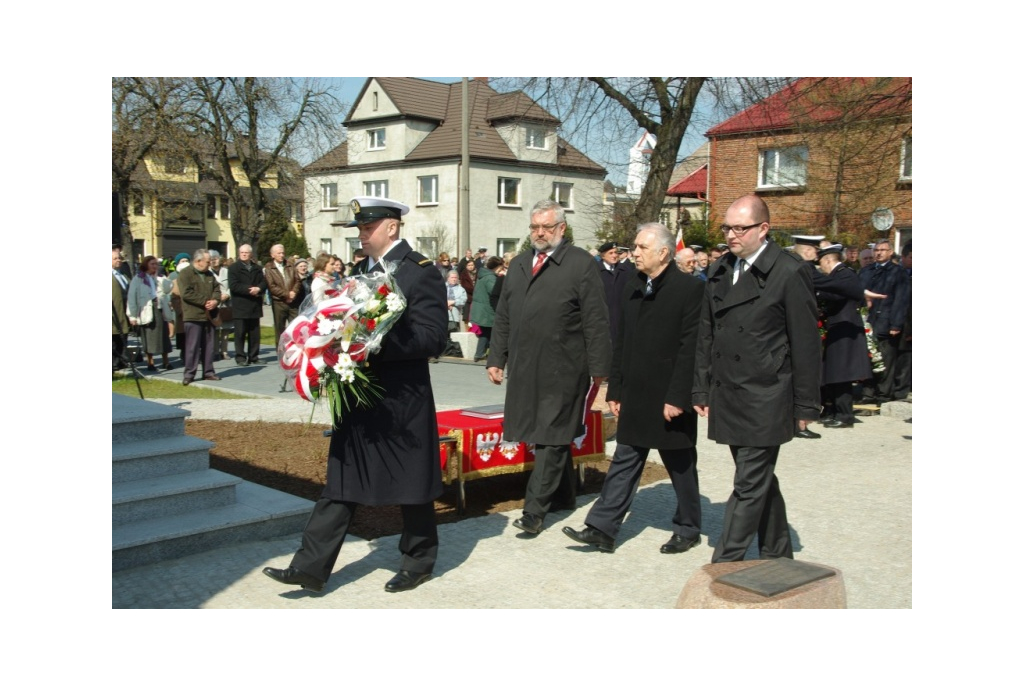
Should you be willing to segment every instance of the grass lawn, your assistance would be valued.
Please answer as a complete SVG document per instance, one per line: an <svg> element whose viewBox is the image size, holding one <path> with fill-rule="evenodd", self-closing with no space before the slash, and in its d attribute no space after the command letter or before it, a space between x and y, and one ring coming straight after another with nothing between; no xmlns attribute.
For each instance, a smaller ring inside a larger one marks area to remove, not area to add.
<svg viewBox="0 0 1024 685"><path fill-rule="evenodd" d="M184 386L179 382L172 382L168 380L139 378L139 382L145 399L247 399L247 397L214 389L195 386ZM112 382L112 392L138 398L139 394L135 381L130 377L117 377Z"/></svg>

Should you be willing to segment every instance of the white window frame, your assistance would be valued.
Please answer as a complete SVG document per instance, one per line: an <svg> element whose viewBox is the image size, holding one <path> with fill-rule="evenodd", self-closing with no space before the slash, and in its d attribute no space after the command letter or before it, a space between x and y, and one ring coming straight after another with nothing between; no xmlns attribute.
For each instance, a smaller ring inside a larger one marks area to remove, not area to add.
<svg viewBox="0 0 1024 685"><path fill-rule="evenodd" d="M552 197L557 202L566 210L571 211L573 208L573 184L564 182L553 182L552 187ZM566 190L568 197L564 200L559 196L561 195L560 190Z"/></svg>
<svg viewBox="0 0 1024 685"><path fill-rule="evenodd" d="M370 197L388 198L389 184L387 180L374 180L372 181L366 181L363 183L364 189L364 195Z"/></svg>
<svg viewBox="0 0 1024 685"><path fill-rule="evenodd" d="M377 129L369 129L367 132L367 150L382 150L386 148L386 128L379 128Z"/></svg>
<svg viewBox="0 0 1024 685"><path fill-rule="evenodd" d="M758 188L800 188L806 186L808 151L807 145L795 145L786 147L770 148L760 150L758 160ZM784 157L800 151L803 165L802 178L788 179L780 179L780 166Z"/></svg>
<svg viewBox="0 0 1024 685"><path fill-rule="evenodd" d="M320 250L328 254L333 254L332 249L332 240L329 238L320 238Z"/></svg>
<svg viewBox="0 0 1024 685"><path fill-rule="evenodd" d="M354 261L353 258L354 252L362 247L361 242L358 237L350 237L345 239L348 247L348 253L349 257L348 261Z"/></svg>
<svg viewBox="0 0 1024 685"><path fill-rule="evenodd" d="M417 237L416 242L417 246L416 251L423 255L424 255L433 259L438 255L439 238L435 236L426 236L424 237Z"/></svg>
<svg viewBox="0 0 1024 685"><path fill-rule="evenodd" d="M337 183L325 183L321 185L322 209L338 209L338 194Z"/></svg>
<svg viewBox="0 0 1024 685"><path fill-rule="evenodd" d="M498 198L497 203L499 207L520 207L520 201L521 179L509 177L498 177ZM506 196L506 182L510 182L514 183L515 193L515 202L509 202Z"/></svg>
<svg viewBox="0 0 1024 685"><path fill-rule="evenodd" d="M904 181L912 181L912 135L906 135L903 139L901 148L900 171L900 175L899 180Z"/></svg>
<svg viewBox="0 0 1024 685"><path fill-rule="evenodd" d="M230 202L229 198L225 196L220 196L220 213L219 218L223 220L229 220L231 217L230 206Z"/></svg>
<svg viewBox="0 0 1024 685"><path fill-rule="evenodd" d="M548 150L547 140L548 138L546 128L529 125L525 127L525 136L526 146L528 149L543 150ZM538 137L540 140L540 145L537 144Z"/></svg>
<svg viewBox="0 0 1024 685"><path fill-rule="evenodd" d="M435 175L417 177L417 204L421 206L438 204L438 176ZM429 192L430 198L423 196L426 188Z"/></svg>
<svg viewBox="0 0 1024 685"><path fill-rule="evenodd" d="M517 253L522 239L510 238L497 238L497 249L496 256L503 257L505 252L512 252Z"/></svg>

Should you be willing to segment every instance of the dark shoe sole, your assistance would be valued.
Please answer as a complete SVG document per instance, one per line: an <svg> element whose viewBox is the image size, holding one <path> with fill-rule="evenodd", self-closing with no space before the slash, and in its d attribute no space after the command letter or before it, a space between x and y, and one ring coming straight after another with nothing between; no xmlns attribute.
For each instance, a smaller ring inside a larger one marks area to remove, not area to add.
<svg viewBox="0 0 1024 685"><path fill-rule="evenodd" d="M270 571L274 570L269 568L263 568L263 574L279 583L292 586L298 586L305 590L312 592L322 592L326 583L309 584L305 584L288 582L276 576Z"/></svg>
<svg viewBox="0 0 1024 685"><path fill-rule="evenodd" d="M606 542L589 541L581 537L570 527L567 526L562 528L562 532L575 542L593 547L604 553L614 553L614 544L604 543Z"/></svg>
<svg viewBox="0 0 1024 685"><path fill-rule="evenodd" d="M395 584L391 581L385 585L384 589L386 592L393 593L406 591L414 589L431 578L432 578L432 574L428 573L419 578L400 584Z"/></svg>
<svg viewBox="0 0 1024 685"><path fill-rule="evenodd" d="M539 534L543 529L543 525L541 524L536 528L532 528L523 523L520 518L513 521L513 526L525 532L530 534L535 535Z"/></svg>
<svg viewBox="0 0 1024 685"><path fill-rule="evenodd" d="M674 554L683 553L701 544L701 540L699 538L690 542L684 547L679 547L667 544L663 545L660 549L661 554Z"/></svg>

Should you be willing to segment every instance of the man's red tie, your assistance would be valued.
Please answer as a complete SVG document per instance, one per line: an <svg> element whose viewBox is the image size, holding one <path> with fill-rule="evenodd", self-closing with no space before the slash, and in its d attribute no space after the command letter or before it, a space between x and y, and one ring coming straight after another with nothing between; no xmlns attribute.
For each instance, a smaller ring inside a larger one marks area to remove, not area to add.
<svg viewBox="0 0 1024 685"><path fill-rule="evenodd" d="M542 252L537 254L537 259L532 271L533 276L536 276L544 264L547 254Z"/></svg>

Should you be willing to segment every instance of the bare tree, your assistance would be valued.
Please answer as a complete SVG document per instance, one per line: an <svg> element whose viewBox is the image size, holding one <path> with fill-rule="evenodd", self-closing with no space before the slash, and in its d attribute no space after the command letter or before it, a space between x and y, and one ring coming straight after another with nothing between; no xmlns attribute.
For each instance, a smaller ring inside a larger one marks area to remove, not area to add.
<svg viewBox="0 0 1024 685"><path fill-rule="evenodd" d="M180 120L183 90L181 79L129 77L115 77L112 82L112 186L118 197L121 232L120 241L129 264L135 264L136 257L133 253L133 239L129 218L133 172L152 150L168 138L169 133Z"/></svg>
<svg viewBox="0 0 1024 685"><path fill-rule="evenodd" d="M256 241L269 203L268 185L274 172L281 180L286 164L295 154L296 144L316 145L336 139L342 114L341 104L328 87L315 79L299 79L240 77L193 78L192 107L186 132L191 140L190 151L201 171L217 182L232 203L231 230L237 244ZM245 185L236 177L236 167L245 178Z"/></svg>

